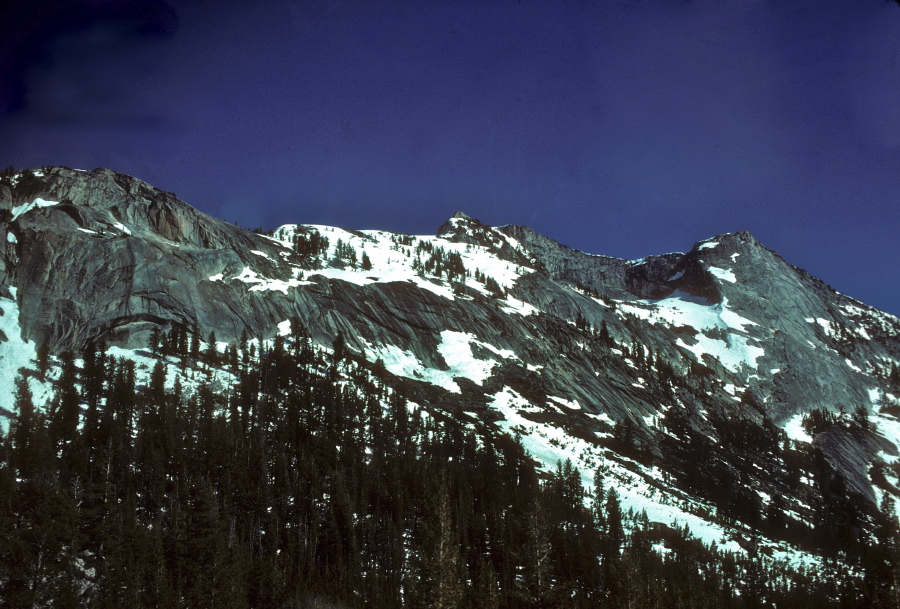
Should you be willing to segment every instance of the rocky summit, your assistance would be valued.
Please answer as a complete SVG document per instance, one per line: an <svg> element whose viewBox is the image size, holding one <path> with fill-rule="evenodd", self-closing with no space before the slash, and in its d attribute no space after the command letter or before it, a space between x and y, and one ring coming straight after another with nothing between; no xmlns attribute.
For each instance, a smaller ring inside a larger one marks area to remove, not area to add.
<svg viewBox="0 0 900 609"><path fill-rule="evenodd" d="M814 529L835 500L833 481L865 511L899 494L900 392L900 320L847 296L786 261L745 232L726 233L694 244L688 251L627 260L576 251L522 226L490 227L459 212L430 236L297 224L258 234L205 215L169 193L109 169L86 171L57 167L5 174L0 181L0 305L4 311L1 349L4 417L14 420L13 385L20 372L34 369L37 350L43 345L56 356L103 342L123 356L143 361L154 338L177 330L221 351L243 340L290 340L300 327L313 344L326 351L338 344L381 376L391 388L432 416L455 420L480 434L514 436L546 472L569 459L589 486L600 468L627 507L662 525L685 525L704 540L743 552L751 538L771 555L802 564L820 561L820 552L795 532ZM862 515L853 528L863 536L872 524ZM43 385L31 374L35 396Z"/></svg>

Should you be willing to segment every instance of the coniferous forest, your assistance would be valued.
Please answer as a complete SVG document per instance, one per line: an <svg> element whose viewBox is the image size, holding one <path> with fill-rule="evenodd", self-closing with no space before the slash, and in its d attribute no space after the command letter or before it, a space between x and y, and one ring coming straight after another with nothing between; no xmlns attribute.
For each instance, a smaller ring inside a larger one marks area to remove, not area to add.
<svg viewBox="0 0 900 609"><path fill-rule="evenodd" d="M649 522L645 514L623 512L616 492L598 472L589 498L572 463L562 463L550 474L540 471L514 436L478 433L454 419L414 407L384 381L383 367L360 360L337 340L329 352L314 347L301 330L270 343L242 340L220 353L183 329L154 335L148 350L158 363L148 374L139 374L133 359L111 357L102 344L52 359L44 348L16 386L16 416L0 445L0 596L3 607L415 608L898 607L898 535L895 519L878 515L873 540L853 557L840 554L819 570L792 569L765 558L752 545L742 554L726 553L703 544L686 530ZM36 408L26 377L45 378L53 366L55 394L46 408ZM167 365L179 365L192 381L190 388L169 377ZM234 375L224 390L211 371Z"/></svg>

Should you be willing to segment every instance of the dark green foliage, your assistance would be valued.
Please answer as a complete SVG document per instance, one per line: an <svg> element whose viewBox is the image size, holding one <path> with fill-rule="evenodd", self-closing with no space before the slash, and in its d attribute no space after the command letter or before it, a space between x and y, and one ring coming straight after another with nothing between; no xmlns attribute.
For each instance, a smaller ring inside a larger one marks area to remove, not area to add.
<svg viewBox="0 0 900 609"><path fill-rule="evenodd" d="M816 408L805 415L802 420L802 425L806 432L812 436L817 435L832 426L840 423L840 417L831 411Z"/></svg>
<svg viewBox="0 0 900 609"><path fill-rule="evenodd" d="M754 554L740 558L705 546L685 532L648 522L646 515L624 513L615 490L597 472L597 492L587 508L579 471L568 461L543 481L515 437L476 433L451 420L410 411L405 397L384 385L385 367L359 362L339 334L331 358L312 348L303 325L292 319L290 336L274 340L255 359L245 338L223 357L205 352L206 365L228 367L237 377L235 389L224 392L205 381L187 396L178 383L167 389L167 367L160 362L138 387L133 362L106 357L101 346L91 346L79 371L71 355L60 356L62 371L48 421L34 409L25 379L17 381L17 418L0 445L0 597L3 607L433 607L488 609L547 608L817 606L860 606L869 597L876 607L895 606L898 546L896 523L885 509L877 522L874 550L860 563L864 578L843 574L830 589L818 578L799 579L774 570ZM757 443L773 455L779 448L766 424L743 431L719 421L717 431L736 443ZM851 501L823 526L858 549L859 522L847 513L860 507ZM159 348L189 354L188 344L174 327ZM816 481L837 502L841 481L825 472ZM689 435L690 423L674 418L666 424ZM619 426L620 441L628 442L628 428Z"/></svg>
<svg viewBox="0 0 900 609"><path fill-rule="evenodd" d="M207 340L207 347L202 359L209 366L214 366L218 363L219 357L217 346L217 340L214 332L211 332Z"/></svg>
<svg viewBox="0 0 900 609"><path fill-rule="evenodd" d="M900 365L894 363L891 371L888 377L890 383L892 388L897 391L900 391Z"/></svg>
<svg viewBox="0 0 900 609"><path fill-rule="evenodd" d="M294 251L308 262L323 255L327 251L329 244L329 240L317 232L311 232L307 234L301 233L294 234L292 242Z"/></svg>
<svg viewBox="0 0 900 609"><path fill-rule="evenodd" d="M34 442L32 438L38 421L33 402L33 397L27 379L20 375L16 380L16 389L15 410L16 418L9 432L9 437L12 441L14 450L10 459L10 464L14 470L18 471L27 476L33 472L37 457L34 453Z"/></svg>
<svg viewBox="0 0 900 609"><path fill-rule="evenodd" d="M47 371L49 366L49 354L50 356L49 346L46 342L42 342L37 350L37 366L40 377L42 381L45 380Z"/></svg>
<svg viewBox="0 0 900 609"><path fill-rule="evenodd" d="M609 348L615 346L615 342L612 338L609 332L606 321L604 320L601 325L601 328L599 333L598 338L601 344Z"/></svg>
<svg viewBox="0 0 900 609"><path fill-rule="evenodd" d="M489 276L485 276L484 281L485 289L495 298L503 298L504 292L502 288L494 278Z"/></svg>
<svg viewBox="0 0 900 609"><path fill-rule="evenodd" d="M413 262L413 269L418 272L438 277L442 277L451 282L458 281L463 281L469 276L461 257L458 252L448 251L439 246L434 246L431 242L420 241L416 250L417 257ZM428 254L424 261L418 256Z"/></svg>
<svg viewBox="0 0 900 609"><path fill-rule="evenodd" d="M335 249L335 258L346 262L352 265L356 265L357 259L355 248L349 243L345 243L340 239L338 239Z"/></svg>
<svg viewBox="0 0 900 609"><path fill-rule="evenodd" d="M576 314L575 323L577 329L583 332L588 332L593 331L589 323L584 316L582 312L579 309Z"/></svg>
<svg viewBox="0 0 900 609"><path fill-rule="evenodd" d="M75 440L81 412L79 391L76 384L78 375L73 356L70 352L64 352L60 357L62 371L57 386L56 395L51 410L51 436L52 442L62 448L68 448Z"/></svg>

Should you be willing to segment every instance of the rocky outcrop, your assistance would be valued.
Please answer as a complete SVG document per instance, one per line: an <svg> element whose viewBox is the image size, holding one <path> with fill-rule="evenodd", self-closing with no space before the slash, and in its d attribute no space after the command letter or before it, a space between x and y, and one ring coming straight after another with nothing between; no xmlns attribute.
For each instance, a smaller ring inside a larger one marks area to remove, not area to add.
<svg viewBox="0 0 900 609"><path fill-rule="evenodd" d="M699 243L688 251L631 261L582 253L520 226L491 227L459 213L438 229L442 244L463 244L517 277L498 292L475 281L420 272L416 279L371 279L361 263L342 260L338 254L295 252L288 237L309 237L315 230L301 227L275 238L250 232L200 213L175 197L132 177L101 168L90 172L53 168L5 177L0 183L0 228L4 244L0 258L0 291L15 288L23 337L60 351L77 350L96 340L132 347L146 344L152 329L180 325L205 338L212 331L221 340L234 341L244 333L265 338L275 335L279 324L293 317L305 325L314 341L328 345L342 333L349 347L364 355L386 346L432 370L453 369L439 348L443 331L463 333L477 339L478 358L498 362L483 384L466 380L463 395L422 384L420 394L427 407L482 411L495 393L508 386L582 435L609 434L614 423L629 425L640 448L653 458L661 457L654 426L669 408L684 409L688 423L707 435L716 435L709 412L738 413L751 420L783 422L809 409L872 408L888 391L884 365L900 360L900 321L839 294L740 231ZM871 498L864 467L878 454L869 441L828 435L819 442L828 458ZM391 249L409 260L423 255L411 238L398 237ZM361 232L344 232L363 249L377 238Z"/></svg>

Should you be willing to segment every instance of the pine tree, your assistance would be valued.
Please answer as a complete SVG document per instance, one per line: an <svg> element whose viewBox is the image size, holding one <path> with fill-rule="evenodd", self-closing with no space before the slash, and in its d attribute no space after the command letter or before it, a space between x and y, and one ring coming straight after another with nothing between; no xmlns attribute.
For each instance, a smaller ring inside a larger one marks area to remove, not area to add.
<svg viewBox="0 0 900 609"><path fill-rule="evenodd" d="M602 468L598 468L595 472L594 477L594 489L593 496L591 500L591 507L597 528L602 531L605 531L606 521L604 510L604 500L606 496L604 489L604 474Z"/></svg>
<svg viewBox="0 0 900 609"><path fill-rule="evenodd" d="M188 356L191 362L195 362L199 360L200 356L200 341L199 329L195 329L191 334L189 343Z"/></svg>
<svg viewBox="0 0 900 609"><path fill-rule="evenodd" d="M614 488L608 490L605 511L606 525L606 533L604 537L602 552L603 562L602 566L603 576L603 582L606 594L611 606L618 606L623 600L624 591L623 587L624 581L620 552L625 538L622 522L622 515L618 495Z"/></svg>
<svg viewBox="0 0 900 609"><path fill-rule="evenodd" d="M874 544L866 555L864 564L865 572L865 591L871 607L878 609L900 607L900 530L894 508L894 502L888 493L885 493L875 519Z"/></svg>
<svg viewBox="0 0 900 609"><path fill-rule="evenodd" d="M155 358L160 357L163 338L162 333L159 326L154 324L150 331L149 344L149 348L152 356Z"/></svg>
<svg viewBox="0 0 900 609"><path fill-rule="evenodd" d="M37 366L40 376L42 382L46 380L46 376L49 366L49 359L50 353L49 346L46 341L43 341L38 348L37 353Z"/></svg>
<svg viewBox="0 0 900 609"><path fill-rule="evenodd" d="M211 367L217 366L219 357L218 353L216 336L214 331L211 331L207 341L207 348L204 359L206 364Z"/></svg>
<svg viewBox="0 0 900 609"><path fill-rule="evenodd" d="M479 555L476 559L476 565L473 577L472 590L468 596L466 605L470 606L474 609L499 609L501 600L500 590L498 586L496 573L487 556Z"/></svg>
<svg viewBox="0 0 900 609"><path fill-rule="evenodd" d="M518 582L518 595L527 606L541 607L548 600L551 590L551 566L552 554L550 517L542 490L536 481L527 481L524 490L522 520L515 525L522 531L521 545L518 549L517 563L521 565L521 577Z"/></svg>
<svg viewBox="0 0 900 609"><path fill-rule="evenodd" d="M51 430L54 440L61 448L68 445L75 439L80 417L80 398L76 384L78 374L74 361L73 355L67 351L60 356L62 371L57 386Z"/></svg>
<svg viewBox="0 0 900 609"><path fill-rule="evenodd" d="M16 388L15 409L17 416L14 423L11 427L10 435L13 440L14 457L12 466L21 472L23 477L30 475L36 466L34 452L30 442L34 430L36 413L34 407L32 395L27 378L19 374L15 381Z"/></svg>
<svg viewBox="0 0 900 609"><path fill-rule="evenodd" d="M618 493L614 488L610 488L607 494L606 506L605 507L607 528L606 529L606 558L613 561L618 560L625 536L623 528L622 515Z"/></svg>
<svg viewBox="0 0 900 609"><path fill-rule="evenodd" d="M342 361L346 356L346 341L343 332L339 331L336 337L332 343L332 351L333 349L332 360L336 363Z"/></svg>
<svg viewBox="0 0 900 609"><path fill-rule="evenodd" d="M580 331L587 331L589 328L589 324L580 309L576 313L575 324L576 328Z"/></svg>
<svg viewBox="0 0 900 609"><path fill-rule="evenodd" d="M461 601L462 589L460 566L459 543L455 524L452 516L449 483L446 472L441 471L425 498L425 506L416 530L416 537L409 607L417 609L455 609Z"/></svg>

